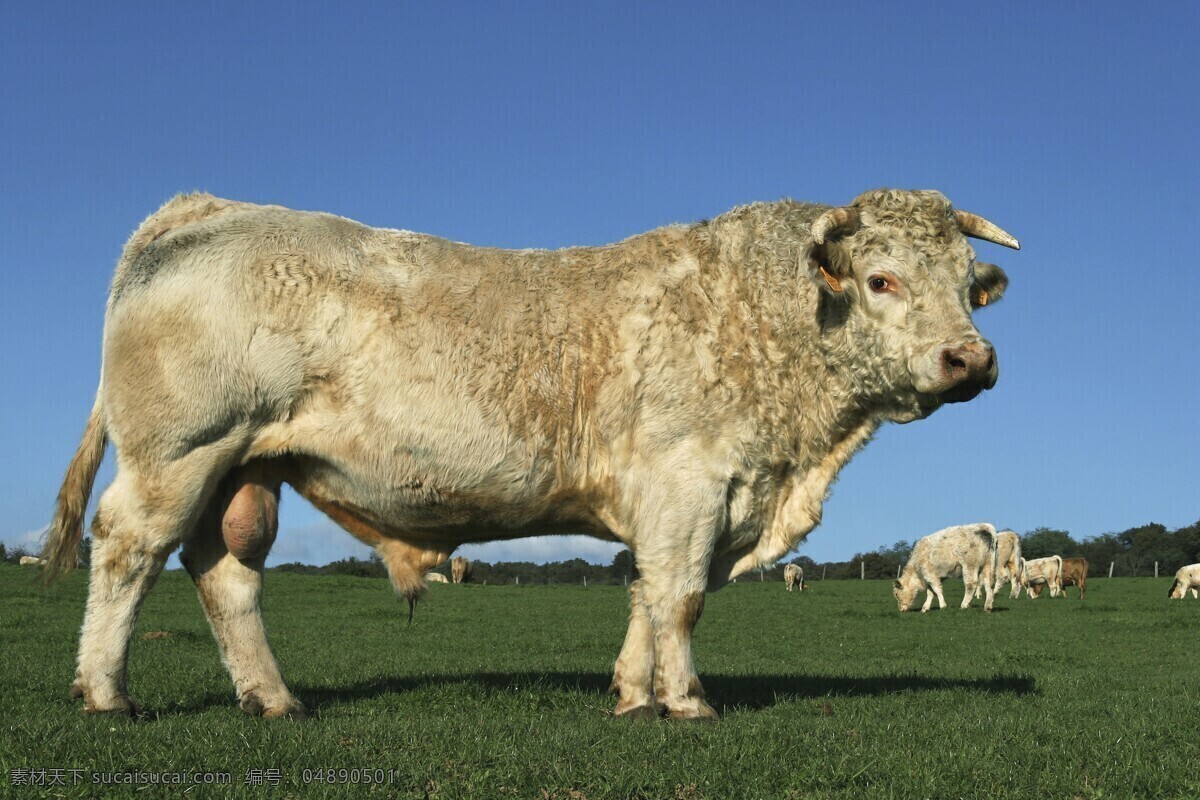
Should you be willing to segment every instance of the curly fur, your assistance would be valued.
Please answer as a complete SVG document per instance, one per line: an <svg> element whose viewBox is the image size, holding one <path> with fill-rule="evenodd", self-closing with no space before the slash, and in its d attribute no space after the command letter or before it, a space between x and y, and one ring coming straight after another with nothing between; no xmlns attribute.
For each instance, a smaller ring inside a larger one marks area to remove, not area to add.
<svg viewBox="0 0 1200 800"><path fill-rule="evenodd" d="M643 575L621 664L636 665L614 679L624 698L654 694L678 716L711 716L691 667L690 634L703 592L787 553L819 522L825 495L840 469L884 421L918 420L953 398L943 353L949 347L986 345L969 319L976 291L972 249L955 227L951 204L938 193L877 190L854 200L862 225L815 246L809 228L830 207L787 200L742 206L701 224L668 226L603 247L513 251L477 247L401 230L373 228L336 216L185 194L169 202L134 232L117 267L107 310L101 387L85 439L67 475L47 547L58 565L67 562L106 437L116 445L120 468L96 515L104 558L95 563L77 681L93 710L128 708L123 683L127 631L166 554L222 515L250 473L269 495L285 482L382 556L398 592L414 602L424 578L462 543L561 532L584 532L631 546ZM207 539L191 561L217 636L237 685L251 687L242 707L289 715L300 708L282 684L256 621L262 562ZM866 283L881 269L900 287L893 296L879 296ZM998 268L986 274L990 293L1000 293L1006 279ZM234 617L218 599L227 592L239 596ZM230 519L254 519L255 507L237 507ZM838 273L837 292L821 276L821 269Z"/></svg>

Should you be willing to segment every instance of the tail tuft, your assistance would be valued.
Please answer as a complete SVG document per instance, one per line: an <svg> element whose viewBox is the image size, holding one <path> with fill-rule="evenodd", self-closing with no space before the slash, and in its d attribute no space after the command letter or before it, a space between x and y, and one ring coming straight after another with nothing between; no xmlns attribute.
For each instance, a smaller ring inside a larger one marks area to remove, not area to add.
<svg viewBox="0 0 1200 800"><path fill-rule="evenodd" d="M83 522L93 485L107 446L107 437L103 406L98 392L81 441L71 462L57 497L55 513L48 530L42 556L45 561L43 580L48 585L73 570L78 563L79 545L83 535Z"/></svg>

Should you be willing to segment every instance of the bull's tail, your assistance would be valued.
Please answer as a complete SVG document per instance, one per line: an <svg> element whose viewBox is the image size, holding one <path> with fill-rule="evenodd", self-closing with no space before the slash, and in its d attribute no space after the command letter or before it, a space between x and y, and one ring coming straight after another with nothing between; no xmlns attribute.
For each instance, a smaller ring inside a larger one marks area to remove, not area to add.
<svg viewBox="0 0 1200 800"><path fill-rule="evenodd" d="M76 566L83 532L83 521L90 496L107 444L106 420L100 390L98 393L81 441L70 463L58 494L54 516L48 529L42 555L45 562L43 573L45 582L49 583L71 571Z"/></svg>

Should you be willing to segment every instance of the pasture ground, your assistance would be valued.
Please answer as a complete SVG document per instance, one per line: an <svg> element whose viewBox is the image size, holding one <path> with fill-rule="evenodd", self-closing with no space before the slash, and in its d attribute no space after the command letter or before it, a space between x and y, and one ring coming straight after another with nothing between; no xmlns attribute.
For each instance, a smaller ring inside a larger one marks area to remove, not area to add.
<svg viewBox="0 0 1200 800"><path fill-rule="evenodd" d="M1166 600L1169 579L1093 579L1086 600L1002 600L990 616L979 608L898 615L887 581L813 581L803 595L748 579L710 596L696 641L696 661L710 700L724 718L717 725L612 719L607 687L628 614L621 587L433 585L410 627L401 603L382 579L269 574L264 607L273 645L291 689L314 713L305 723L251 719L236 709L228 679L186 574L166 572L144 607L132 647L130 690L146 711L143 718L86 717L68 696L87 579L81 572L45 592L32 568L0 565L0 797L294 797L535 798L545 800L616 798L1099 798L1200 797L1200 669L1200 602ZM179 786L93 784L107 773L177 773L225 772L228 784ZM961 597L961 583L950 582L946 598Z"/></svg>

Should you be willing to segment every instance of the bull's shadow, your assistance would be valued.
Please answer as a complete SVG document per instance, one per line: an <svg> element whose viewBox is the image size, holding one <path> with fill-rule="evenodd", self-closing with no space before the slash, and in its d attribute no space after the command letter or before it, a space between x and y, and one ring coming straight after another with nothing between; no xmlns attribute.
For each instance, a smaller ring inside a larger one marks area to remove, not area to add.
<svg viewBox="0 0 1200 800"><path fill-rule="evenodd" d="M990 678L966 679L931 677L913 674L903 675L849 677L805 674L769 675L716 675L701 676L709 700L721 714L737 710L757 710L794 700L834 697L864 697L919 692L962 689L983 694L1029 695L1037 693L1036 682L1032 676L996 675ZM414 678L381 678L340 686L324 684L298 684L292 687L295 695L313 711L319 711L323 706L351 702L393 693L400 693L431 685L472 685L491 690L565 690L600 696L606 695L611 681L611 673L537 672L483 672L459 675L425 676Z"/></svg>

